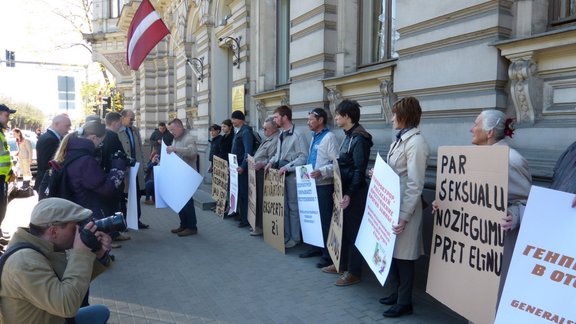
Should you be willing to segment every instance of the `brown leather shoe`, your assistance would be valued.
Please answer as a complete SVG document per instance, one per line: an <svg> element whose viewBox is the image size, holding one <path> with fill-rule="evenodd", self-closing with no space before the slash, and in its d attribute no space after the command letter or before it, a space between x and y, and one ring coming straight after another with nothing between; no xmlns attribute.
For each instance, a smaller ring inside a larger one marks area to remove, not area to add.
<svg viewBox="0 0 576 324"><path fill-rule="evenodd" d="M155 205L155 202L152 200L146 200L145 199L144 204L149 205Z"/></svg>
<svg viewBox="0 0 576 324"><path fill-rule="evenodd" d="M113 237L113 241L126 241L131 239L131 237L127 235L119 234L121 235L119 235L114 238Z"/></svg>
<svg viewBox="0 0 576 324"><path fill-rule="evenodd" d="M338 274L342 275L344 273L342 272L338 272L334 264L327 266L321 269L323 271L321 272L333 274Z"/></svg>
<svg viewBox="0 0 576 324"><path fill-rule="evenodd" d="M181 237L192 235L198 234L197 233L197 229L185 229L176 234Z"/></svg>
<svg viewBox="0 0 576 324"><path fill-rule="evenodd" d="M185 228L179 227L175 229L173 229L172 228L171 233L175 233L173 234L179 233L185 230Z"/></svg>
<svg viewBox="0 0 576 324"><path fill-rule="evenodd" d="M336 287L337 286L347 286L359 283L361 280L361 278L354 275L347 271L335 282Z"/></svg>

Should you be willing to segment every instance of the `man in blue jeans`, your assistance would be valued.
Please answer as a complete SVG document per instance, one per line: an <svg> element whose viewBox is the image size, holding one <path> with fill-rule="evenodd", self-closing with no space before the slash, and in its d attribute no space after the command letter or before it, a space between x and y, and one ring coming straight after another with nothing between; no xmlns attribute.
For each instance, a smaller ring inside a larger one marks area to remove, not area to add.
<svg viewBox="0 0 576 324"><path fill-rule="evenodd" d="M328 129L326 124L328 119L327 112L321 108L316 108L309 112L307 124L312 132L312 139L306 164L312 164L313 170L309 175L316 180L316 185L323 238L325 246L327 240L333 209L333 195L334 189L332 163L337 157L339 148L335 134ZM315 256L322 256L321 260L316 266L322 268L333 264L327 249L313 248L299 255L302 259Z"/></svg>

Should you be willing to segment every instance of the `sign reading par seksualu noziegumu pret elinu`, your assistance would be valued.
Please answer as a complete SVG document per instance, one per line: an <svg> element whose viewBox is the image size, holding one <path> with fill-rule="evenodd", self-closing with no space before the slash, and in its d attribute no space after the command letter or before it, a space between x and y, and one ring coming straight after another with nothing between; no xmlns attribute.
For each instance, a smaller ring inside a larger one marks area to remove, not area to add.
<svg viewBox="0 0 576 324"><path fill-rule="evenodd" d="M265 176L264 185L263 208L263 229L264 239L266 243L272 246L281 252L285 254L284 229L284 188L285 174L281 175L279 171L274 169L269 169Z"/></svg>
<svg viewBox="0 0 576 324"><path fill-rule="evenodd" d="M574 298L576 290L576 246L574 242L574 231L576 227L576 208L571 207L574 198L574 194L533 186L531 190L522 221L505 285L501 298L495 323L499 324L516 323L576 323L576 306Z"/></svg>
<svg viewBox="0 0 576 324"><path fill-rule="evenodd" d="M398 223L401 199L399 177L383 159L378 153L372 177L368 191L366 205L361 224L356 240L355 245L361 253L380 283L384 285L389 272L389 268L392 261L396 236L393 232L392 226Z"/></svg>
<svg viewBox="0 0 576 324"><path fill-rule="evenodd" d="M308 165L296 167L296 174L297 190L298 204L301 228L304 242L319 247L324 247L324 243L320 216L318 199L315 180L309 175L313 170L312 165L308 163Z"/></svg>
<svg viewBox="0 0 576 324"><path fill-rule="evenodd" d="M247 218L249 223L254 230L256 227L257 191L255 164L254 157L249 154L247 158L248 170L248 211Z"/></svg>
<svg viewBox="0 0 576 324"><path fill-rule="evenodd" d="M343 219L343 211L340 205L342 198L342 184L339 166L337 160L334 160L333 165L334 190L333 199L333 210L331 222L326 245L334 265L339 272L340 270L340 263L342 243Z"/></svg>
<svg viewBox="0 0 576 324"><path fill-rule="evenodd" d="M229 215L237 212L238 200L238 164L237 155L228 153L229 171L229 175L230 175L229 179L230 183L229 194L229 208L228 213ZM241 212L246 212L245 210Z"/></svg>
<svg viewBox="0 0 576 324"><path fill-rule="evenodd" d="M438 148L438 161L435 199L439 209L434 216L429 270L426 291L434 297L458 313L475 323L492 323L494 319L499 281L502 264L502 254L504 242L504 232L500 225L506 214L508 183L508 162L509 150L507 146L493 145L495 146L468 146L450 147L446 146Z"/></svg>
<svg viewBox="0 0 576 324"><path fill-rule="evenodd" d="M212 191L212 197L216 202L216 206L215 213L221 217L225 216L226 208L226 204L228 197L228 184L229 174L228 163L227 161L216 156L213 156L213 168Z"/></svg>

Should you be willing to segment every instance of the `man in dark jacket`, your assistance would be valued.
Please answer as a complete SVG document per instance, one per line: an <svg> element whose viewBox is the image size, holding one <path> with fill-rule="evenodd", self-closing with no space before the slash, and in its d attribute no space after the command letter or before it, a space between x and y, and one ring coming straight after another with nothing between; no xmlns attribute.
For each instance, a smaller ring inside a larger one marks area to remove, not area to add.
<svg viewBox="0 0 576 324"><path fill-rule="evenodd" d="M101 165L105 173L110 172L113 155L118 152L125 154L122 144L119 139L117 133L120 129L122 127L121 114L117 112L108 112L105 117L106 131L104 139L102 143L101 150L102 156ZM110 199L103 200L102 208L106 216L110 216L117 212L122 210L122 205L124 197L123 190L123 185L110 197ZM130 236L116 232L110 234L114 242L115 241L123 241L131 239ZM113 243L112 247L116 248L121 246L117 243Z"/></svg>
<svg viewBox="0 0 576 324"><path fill-rule="evenodd" d="M343 228L341 250L341 264L347 265L347 271L334 283L338 286L345 286L355 284L360 282L363 257L354 244L360 227L365 206L368 187L366 180L366 172L370 155L370 150L373 145L372 136L359 124L360 114L360 105L354 100L343 100L336 109L335 120L336 124L344 130L345 137L340 147L338 162L342 184L342 200L339 204L343 210ZM322 269L325 273L337 273L335 266L331 265Z"/></svg>
<svg viewBox="0 0 576 324"><path fill-rule="evenodd" d="M68 116L62 114L54 117L51 125L39 138L36 145L37 157L37 173L34 188L37 192L44 176L44 175L49 168L48 162L54 158L54 155L62 139L69 131L71 127L71 122ZM38 193L40 197L44 193Z"/></svg>
<svg viewBox="0 0 576 324"><path fill-rule="evenodd" d="M168 146L172 145L173 138L174 138L172 134L167 130L167 125L163 122L159 122L157 127L153 132L150 137L151 149L160 154L162 142L163 142Z"/></svg>
<svg viewBox="0 0 576 324"><path fill-rule="evenodd" d="M238 163L238 204L239 210L237 211L240 221L239 228L250 226L247 219L248 209L248 171L247 158L248 154L253 154L253 137L252 130L249 126L245 124L245 114L238 110L232 113L231 117L232 123L237 130L236 135L235 133L231 153L236 155Z"/></svg>

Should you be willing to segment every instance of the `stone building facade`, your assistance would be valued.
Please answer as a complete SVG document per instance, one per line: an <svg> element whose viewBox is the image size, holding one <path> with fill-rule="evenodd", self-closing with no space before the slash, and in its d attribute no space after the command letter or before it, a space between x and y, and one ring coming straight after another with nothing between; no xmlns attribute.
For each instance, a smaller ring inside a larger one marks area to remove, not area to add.
<svg viewBox="0 0 576 324"><path fill-rule="evenodd" d="M399 98L410 95L419 98L424 110L421 127L434 153L439 145L468 145L471 140L470 129L474 119L482 109L497 108L517 118L517 132L511 142L528 160L536 181L548 182L556 158L576 137L576 9L573 0L453 0L445 1L409 0L151 0L171 32L149 55L138 71L130 71L125 62L126 32L140 1L95 0L93 6L93 33L84 37L92 43L94 60L103 63L115 77L126 98L126 106L134 109L144 138L148 138L158 121L165 121L176 116L184 120L198 140L201 153L201 170L207 170L208 125L227 119L235 106L244 109L250 124L257 127L279 104L288 104L293 108L296 124L305 128L307 111L320 106L332 115L337 104L343 99L355 99L362 105L361 123L375 136L373 156L378 152L385 153L394 136L390 121L392 103ZM426 187L433 190L436 161L433 153Z"/></svg>

